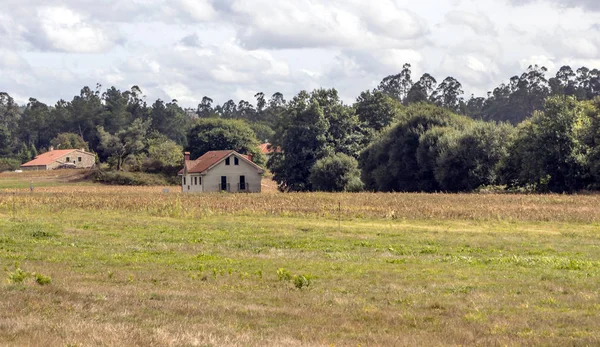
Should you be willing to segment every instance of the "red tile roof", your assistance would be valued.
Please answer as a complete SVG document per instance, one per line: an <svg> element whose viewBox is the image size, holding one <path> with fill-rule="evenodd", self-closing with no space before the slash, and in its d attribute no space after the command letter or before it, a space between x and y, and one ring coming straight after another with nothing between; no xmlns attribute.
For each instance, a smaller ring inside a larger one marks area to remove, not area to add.
<svg viewBox="0 0 600 347"><path fill-rule="evenodd" d="M66 149L62 150L55 150L51 151L41 154L36 157L31 161L21 165L25 167L30 166L44 166L48 165L52 163L58 159L71 153L78 150L76 149Z"/></svg>
<svg viewBox="0 0 600 347"><path fill-rule="evenodd" d="M281 151L281 149L273 147L269 147L272 145L269 143L265 143L260 145L260 148L263 154L280 153Z"/></svg>
<svg viewBox="0 0 600 347"><path fill-rule="evenodd" d="M258 166L251 161L248 156L240 154L232 150L223 150L219 151L210 151L195 160L185 160L185 168L179 171L179 174L183 174L185 169L188 173L202 173L209 169L230 155L235 153L239 157L258 169L262 171L263 169Z"/></svg>

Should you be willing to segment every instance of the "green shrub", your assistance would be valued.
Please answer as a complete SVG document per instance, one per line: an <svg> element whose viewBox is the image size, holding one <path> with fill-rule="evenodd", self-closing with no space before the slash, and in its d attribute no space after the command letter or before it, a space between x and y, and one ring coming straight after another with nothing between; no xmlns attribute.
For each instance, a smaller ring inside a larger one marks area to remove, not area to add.
<svg viewBox="0 0 600 347"><path fill-rule="evenodd" d="M363 187L360 177L360 172L358 168L358 163L354 158L342 153L337 154L318 160L311 169L310 181L314 190L335 192L348 191L361 191Z"/></svg>
<svg viewBox="0 0 600 347"><path fill-rule="evenodd" d="M21 161L17 159L9 158L0 158L0 172L9 171L13 171L19 169L21 164Z"/></svg>
<svg viewBox="0 0 600 347"><path fill-rule="evenodd" d="M277 274L279 279L279 281L288 281L292 279L291 273L286 269L285 268L281 268L277 270Z"/></svg>
<svg viewBox="0 0 600 347"><path fill-rule="evenodd" d="M140 186L159 186L172 185L177 177L169 178L159 174L151 174L136 172L135 173L131 172L107 171L97 170L92 174L92 178L94 181L110 185Z"/></svg>
<svg viewBox="0 0 600 347"><path fill-rule="evenodd" d="M296 275L298 276L294 276L293 280L294 286L298 289L303 289L301 288L306 287L310 286L312 276L308 275Z"/></svg>
<svg viewBox="0 0 600 347"><path fill-rule="evenodd" d="M52 281L50 276L45 276L41 274L37 273L34 274L34 275L36 283L43 286L44 285L46 285L51 284L51 280Z"/></svg>

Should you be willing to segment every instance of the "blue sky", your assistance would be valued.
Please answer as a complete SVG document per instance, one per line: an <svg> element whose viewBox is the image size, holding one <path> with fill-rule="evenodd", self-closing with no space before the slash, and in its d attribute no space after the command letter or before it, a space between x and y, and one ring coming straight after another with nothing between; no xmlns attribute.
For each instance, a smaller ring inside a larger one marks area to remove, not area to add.
<svg viewBox="0 0 600 347"><path fill-rule="evenodd" d="M97 82L106 87L113 85L123 90L138 84L150 103L159 98L166 100L177 99L182 106L195 107L205 94L221 104L231 98L253 100L253 95L260 91L268 95L281 91L288 99L301 90L311 90L320 87L337 89L346 102L352 102L361 91L375 87L383 77L399 72L405 62L412 63L414 80L427 71L440 81L448 75L460 80L467 95L481 95L533 64L545 65L552 75L563 64L600 68L600 1L594 0L327 0L2 0L3 10L0 14L0 91L6 91L20 103L25 103L30 96L51 104L60 99L71 100L85 84L94 88Z"/></svg>

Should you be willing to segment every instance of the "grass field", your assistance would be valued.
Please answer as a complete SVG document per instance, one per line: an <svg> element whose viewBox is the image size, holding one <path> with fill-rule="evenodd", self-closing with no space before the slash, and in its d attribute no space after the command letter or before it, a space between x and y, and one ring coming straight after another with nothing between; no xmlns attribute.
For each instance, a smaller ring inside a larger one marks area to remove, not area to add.
<svg viewBox="0 0 600 347"><path fill-rule="evenodd" d="M0 286L0 345L89 346L137 345L142 346L315 346L476 345L548 345L571 346L600 345L600 196L526 195L340 194L180 195L174 186L169 194L162 194L162 187L129 188L70 183L45 177L49 184L30 190L14 184L24 177L0 176L0 264L5 268Z"/></svg>

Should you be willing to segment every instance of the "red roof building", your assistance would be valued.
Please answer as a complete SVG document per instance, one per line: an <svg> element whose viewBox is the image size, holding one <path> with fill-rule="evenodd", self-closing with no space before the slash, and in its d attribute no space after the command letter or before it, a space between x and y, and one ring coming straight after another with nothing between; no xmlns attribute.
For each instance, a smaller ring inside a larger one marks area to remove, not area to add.
<svg viewBox="0 0 600 347"><path fill-rule="evenodd" d="M63 167L68 168L92 168L95 164L95 155L82 149L76 149L52 150L37 156L32 160L21 165L21 170L51 170Z"/></svg>
<svg viewBox="0 0 600 347"><path fill-rule="evenodd" d="M219 191L242 192L260 192L263 169L251 161L251 157L240 154L232 150L222 150L220 151L210 151L195 160L190 160L189 152L185 152L185 157L184 168L177 173L181 177L182 189L185 192L212 192Z"/></svg>

